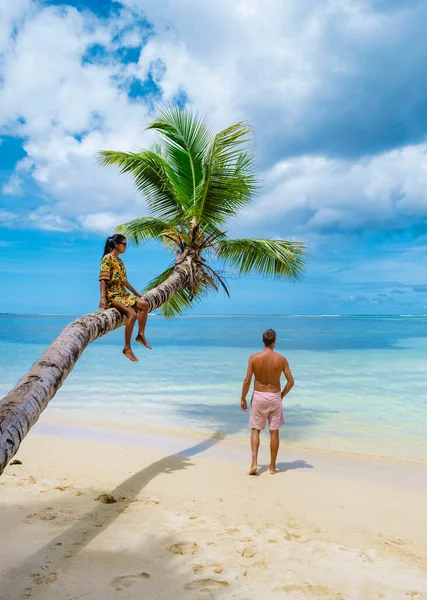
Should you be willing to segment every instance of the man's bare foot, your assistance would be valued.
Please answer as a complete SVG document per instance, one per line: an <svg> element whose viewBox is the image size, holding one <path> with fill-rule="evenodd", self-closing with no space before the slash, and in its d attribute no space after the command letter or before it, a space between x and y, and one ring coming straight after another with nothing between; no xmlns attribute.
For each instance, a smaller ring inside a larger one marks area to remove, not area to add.
<svg viewBox="0 0 427 600"><path fill-rule="evenodd" d="M134 354L131 348L124 348L122 352L130 361L135 362L139 362L139 360Z"/></svg>
<svg viewBox="0 0 427 600"><path fill-rule="evenodd" d="M278 470L276 467L271 467L270 465L269 470L270 474L274 475L275 474L279 471Z"/></svg>
<svg viewBox="0 0 427 600"><path fill-rule="evenodd" d="M258 471L258 467L255 465L256 466L251 466L249 473L249 475L256 475Z"/></svg>
<svg viewBox="0 0 427 600"><path fill-rule="evenodd" d="M152 348L148 343L145 337L139 334L138 334L136 338L135 339L136 342L140 343L149 349L153 349Z"/></svg>

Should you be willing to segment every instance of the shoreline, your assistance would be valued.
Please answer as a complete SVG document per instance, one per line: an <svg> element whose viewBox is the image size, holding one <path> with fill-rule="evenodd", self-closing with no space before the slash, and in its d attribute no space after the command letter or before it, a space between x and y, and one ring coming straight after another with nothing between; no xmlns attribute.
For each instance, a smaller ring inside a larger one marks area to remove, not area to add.
<svg viewBox="0 0 427 600"><path fill-rule="evenodd" d="M203 455L204 460L211 462L228 462L238 469L242 476L246 474L250 461L250 448L249 439L244 443L217 433L204 435L193 432L189 435L175 432L161 433L154 431L135 429L119 429L113 426L106 428L100 425L96 427L89 425L74 425L46 421L37 423L30 435L53 439L56 444L73 440L82 443L107 444L122 451L129 448L176 455L181 455L187 447L194 445L207 445L208 449ZM336 454L289 447L282 441L278 456L278 464L287 465L301 464L301 468L315 469L320 473L372 483L379 482L394 486L399 486L427 493L427 465L382 458L353 455ZM263 439L260 446L260 459L264 465L268 464L268 440Z"/></svg>
<svg viewBox="0 0 427 600"><path fill-rule="evenodd" d="M246 436L224 434L220 432L199 428L193 428L167 427L163 428L151 427L142 423L118 422L113 423L106 420L96 421L96 415L90 414L84 422L81 416L76 418L68 413L61 417L51 415L47 416L43 415L32 429L36 431L50 427L65 431L69 428L77 430L99 430L123 432L123 434L156 435L166 438L171 437L176 437L196 439L216 435L232 443L248 446L250 433L249 427ZM290 443L286 440L286 424L281 430L281 446L293 452L303 452L309 454L352 458L364 460L383 461L416 466L427 466L427 460L420 460L383 454L363 453L313 447ZM262 439L267 438L268 434L267 429L260 433Z"/></svg>

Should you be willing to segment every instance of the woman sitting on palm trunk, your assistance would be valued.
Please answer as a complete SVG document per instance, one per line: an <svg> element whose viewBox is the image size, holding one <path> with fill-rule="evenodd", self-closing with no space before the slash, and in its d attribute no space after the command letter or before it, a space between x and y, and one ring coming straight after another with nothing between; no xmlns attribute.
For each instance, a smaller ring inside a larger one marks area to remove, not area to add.
<svg viewBox="0 0 427 600"><path fill-rule="evenodd" d="M102 310L113 306L128 317L125 329L125 342L123 353L128 359L134 362L138 362L138 358L134 354L131 347L131 337L137 318L139 323L138 334L134 340L151 349L145 337L145 328L150 306L147 301L141 299L141 295L128 283L125 266L119 255L126 251L127 241L123 235L116 234L107 238L100 268L100 293L101 297L99 307Z"/></svg>

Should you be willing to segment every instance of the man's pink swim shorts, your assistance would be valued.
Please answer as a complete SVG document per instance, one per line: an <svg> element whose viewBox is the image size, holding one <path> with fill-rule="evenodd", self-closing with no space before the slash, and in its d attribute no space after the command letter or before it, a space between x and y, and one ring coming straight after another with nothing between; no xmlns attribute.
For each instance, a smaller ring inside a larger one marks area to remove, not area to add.
<svg viewBox="0 0 427 600"><path fill-rule="evenodd" d="M277 430L285 424L282 407L281 392L276 392L278 393L254 391L251 402L250 414L250 418L249 422L250 428L258 430L263 430L268 419L270 430Z"/></svg>

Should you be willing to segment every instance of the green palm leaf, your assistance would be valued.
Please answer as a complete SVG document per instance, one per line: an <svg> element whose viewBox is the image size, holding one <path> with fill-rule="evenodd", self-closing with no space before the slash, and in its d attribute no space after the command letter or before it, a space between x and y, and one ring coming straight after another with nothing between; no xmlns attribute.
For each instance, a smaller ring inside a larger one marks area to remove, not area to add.
<svg viewBox="0 0 427 600"><path fill-rule="evenodd" d="M198 221L214 224L219 224L236 215L239 210L251 201L258 186L257 179L255 175L253 158L246 151L250 146L250 128L243 123L238 123L222 131L216 135L206 153L203 165L204 177L197 196L197 204L195 208L195 215Z"/></svg>
<svg viewBox="0 0 427 600"><path fill-rule="evenodd" d="M137 153L116 152L107 150L99 152L99 163L104 166L114 165L119 167L121 173L131 175L138 191L143 194L152 213L160 218L179 221L188 208L183 204L181 196L174 187L176 180L175 174L167 160L154 150L148 150Z"/></svg>
<svg viewBox="0 0 427 600"><path fill-rule="evenodd" d="M300 278L303 272L305 264L305 245L299 242L289 242L281 240L253 239L248 238L244 239L226 240L217 242L213 246L218 258L223 260L227 265L237 268L240 274L246 274L252 271L268 276L284 277L296 280Z"/></svg>
<svg viewBox="0 0 427 600"><path fill-rule="evenodd" d="M169 222L164 220L153 217L140 217L121 225L116 228L116 232L123 235L127 238L131 239L135 244L143 243L151 239L156 239L160 241L164 241L164 238L170 230L171 226Z"/></svg>
<svg viewBox="0 0 427 600"><path fill-rule="evenodd" d="M203 180L203 157L212 139L212 135L207 126L205 120L187 109L181 110L177 107L169 107L162 111L147 128L157 130L162 136L162 144L164 155L167 159L173 171L179 175L177 182L179 195L184 198L190 206L195 204L197 190Z"/></svg>

